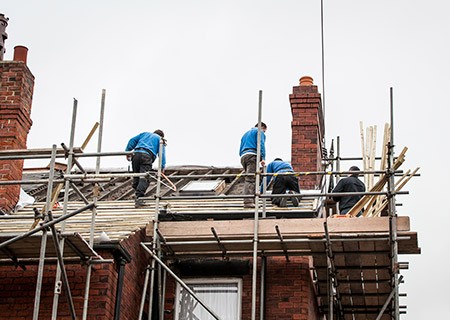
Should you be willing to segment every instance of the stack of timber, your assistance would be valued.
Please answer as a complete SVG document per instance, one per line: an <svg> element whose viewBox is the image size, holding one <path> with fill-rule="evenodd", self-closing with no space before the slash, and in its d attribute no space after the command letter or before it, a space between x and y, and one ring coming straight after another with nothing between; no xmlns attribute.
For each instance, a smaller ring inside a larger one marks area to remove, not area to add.
<svg viewBox="0 0 450 320"><path fill-rule="evenodd" d="M362 217L369 217L380 216L382 211L387 207L388 200L386 195L364 195L345 216L350 217L355 217L363 210ZM362 121L360 124L364 171L371 171L376 170L374 166L375 162L376 126L367 128L367 134L364 141L364 133ZM365 179L366 189L371 192L380 192L384 190L388 182L389 176L383 173L379 178L378 182L374 184L374 174L366 174ZM387 170L388 151L388 147L390 140L390 126L385 123L382 154L379 171L383 171ZM399 180L395 182L394 191L399 192L411 178L418 172L419 168L412 170L408 169ZM400 154L395 160L392 166L393 171L398 170L405 160L405 155L408 149L407 147L404 147Z"/></svg>

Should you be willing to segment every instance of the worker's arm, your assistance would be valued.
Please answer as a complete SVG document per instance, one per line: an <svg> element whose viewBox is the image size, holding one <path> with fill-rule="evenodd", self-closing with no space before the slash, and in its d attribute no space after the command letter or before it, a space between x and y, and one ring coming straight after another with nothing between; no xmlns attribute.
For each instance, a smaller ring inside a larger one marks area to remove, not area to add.
<svg viewBox="0 0 450 320"><path fill-rule="evenodd" d="M344 191L344 179L341 179L332 191L332 193L339 193ZM332 198L335 202L339 202L341 200L341 196L333 196Z"/></svg>
<svg viewBox="0 0 450 320"><path fill-rule="evenodd" d="M141 134L138 135L130 139L126 147L125 151L132 151L136 146L140 138L140 136ZM126 159L129 161L131 161L131 155L126 155Z"/></svg>
<svg viewBox="0 0 450 320"><path fill-rule="evenodd" d="M265 155L266 157L265 143L266 137L264 132L261 132L261 151L260 149L261 155L261 165L264 166L265 164Z"/></svg>
<svg viewBox="0 0 450 320"><path fill-rule="evenodd" d="M162 150L161 155L160 155L162 159L161 158L162 163L161 164L163 172L164 172L164 171L166 164L165 148L165 147L164 143L162 146Z"/></svg>

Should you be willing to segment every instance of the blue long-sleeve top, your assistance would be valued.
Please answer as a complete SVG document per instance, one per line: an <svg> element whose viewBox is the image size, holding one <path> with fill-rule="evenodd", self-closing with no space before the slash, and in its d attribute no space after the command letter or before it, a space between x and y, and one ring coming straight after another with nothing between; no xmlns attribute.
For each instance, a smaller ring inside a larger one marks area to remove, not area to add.
<svg viewBox="0 0 450 320"><path fill-rule="evenodd" d="M159 146L161 137L157 133L144 132L130 139L126 147L125 151L132 151L133 149L137 152L151 152L155 156L161 156L162 160L162 167L164 170L166 163L165 150L165 146L163 143L162 150L162 155L159 155Z"/></svg>
<svg viewBox="0 0 450 320"><path fill-rule="evenodd" d="M276 160L268 164L266 172L269 173L277 173L290 172L294 172L293 167L288 163L283 161L277 160ZM268 185L272 178L272 174L267 177L266 185Z"/></svg>
<svg viewBox="0 0 450 320"><path fill-rule="evenodd" d="M239 154L241 157L245 154L257 154L257 143L258 129L257 127L253 127L242 136L241 141L240 147ZM266 139L265 134L261 129L261 141L260 145L261 155L261 160L265 160L265 141Z"/></svg>

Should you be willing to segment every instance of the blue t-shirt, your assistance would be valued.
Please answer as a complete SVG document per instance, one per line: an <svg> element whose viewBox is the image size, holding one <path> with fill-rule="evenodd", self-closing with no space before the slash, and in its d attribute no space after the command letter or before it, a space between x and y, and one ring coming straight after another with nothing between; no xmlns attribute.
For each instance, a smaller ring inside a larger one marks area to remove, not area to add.
<svg viewBox="0 0 450 320"><path fill-rule="evenodd" d="M258 129L257 127L253 127L242 136L241 141L240 147L239 154L241 157L245 154L257 154L257 145ZM261 140L260 144L261 156L261 160L265 160L265 139L266 139L264 131L261 130Z"/></svg>
<svg viewBox="0 0 450 320"><path fill-rule="evenodd" d="M161 137L157 133L144 132L130 139L126 147L125 151L130 151L137 148L141 148L144 150L135 150L135 152L151 152L155 157L159 155L159 146ZM162 158L162 168L165 168L166 163L165 152L165 146L163 143L162 150L162 155L160 155Z"/></svg>

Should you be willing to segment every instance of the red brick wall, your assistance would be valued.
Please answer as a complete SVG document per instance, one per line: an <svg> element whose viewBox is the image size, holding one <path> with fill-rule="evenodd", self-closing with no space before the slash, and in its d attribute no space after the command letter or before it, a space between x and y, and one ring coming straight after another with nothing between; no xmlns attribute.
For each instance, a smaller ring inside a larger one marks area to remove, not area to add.
<svg viewBox="0 0 450 320"><path fill-rule="evenodd" d="M17 320L27 320L32 318L33 313L37 274L37 266L27 266L27 271L11 266L1 266L0 271L0 319ZM142 286L144 279L143 274L146 260L142 258L143 253L139 244L143 238L143 232L138 232L122 243L132 256L132 262L125 265L125 273L121 307L121 319L137 319L138 317ZM117 274L116 263L94 265L92 269L88 309L88 319L103 320L109 320L114 318L114 310L116 298ZM82 314L84 297L87 267L75 264L66 266L70 286L77 317L81 318ZM51 319L56 265L45 265L44 270L39 319ZM58 319L71 319L70 312L63 288L59 301ZM100 251L99 254L106 259L113 259L111 251Z"/></svg>
<svg viewBox="0 0 450 320"><path fill-rule="evenodd" d="M149 256L140 245L140 242L145 241L145 233L143 229L122 243L123 247L128 251L132 258L132 262L125 266L125 271L121 307L121 319L138 319L140 303L143 289L145 273L145 269L149 262Z"/></svg>
<svg viewBox="0 0 450 320"><path fill-rule="evenodd" d="M10 61L0 61L0 150L19 149L26 149L27 136L32 124L30 116L34 83L34 77L24 62ZM0 180L21 180L22 176L23 160L6 160L0 162ZM20 185L14 185L12 186L0 186L0 209L7 211L13 209L19 197Z"/></svg>
<svg viewBox="0 0 450 320"><path fill-rule="evenodd" d="M269 258L267 264L266 301L266 320L315 320L319 319L317 305L312 284L309 266L309 257L291 257L288 263L285 258L279 258Z"/></svg>
<svg viewBox="0 0 450 320"><path fill-rule="evenodd" d="M317 305L309 269L310 261L308 257L290 257L290 262L286 262L285 258L272 257L267 259L266 270L266 283L265 320L318 320L319 318ZM252 305L252 275L250 274L242 277L243 282L242 303L242 320L251 319ZM176 283L169 275L166 290L165 309L171 312L165 316L165 320L174 319L175 303L175 291ZM259 319L260 297L260 262L258 268L257 292L256 299L257 305L256 309L257 319Z"/></svg>
<svg viewBox="0 0 450 320"><path fill-rule="evenodd" d="M0 267L0 311L1 319L9 319L20 320L31 319L33 314L37 274L37 266L28 266L26 271L12 267ZM114 308L114 301L116 273L113 265L107 264L93 266L92 272L89 305L89 319L112 319ZM82 314L86 274L86 268L78 265L70 265L66 267L76 313L80 318ZM44 270L39 313L39 319L51 319L53 300L53 294L56 269L55 265L46 265ZM70 313L65 295L64 289L59 299L58 319L71 319Z"/></svg>
<svg viewBox="0 0 450 320"><path fill-rule="evenodd" d="M322 171L322 151L324 135L324 127L321 100L321 94L318 93L317 86L312 85L302 85L293 87L293 93L289 95L292 115L292 120L291 125L292 129L291 162L295 171L309 172ZM304 189L313 189L320 184L321 175L309 175L300 177L300 186Z"/></svg>

